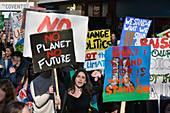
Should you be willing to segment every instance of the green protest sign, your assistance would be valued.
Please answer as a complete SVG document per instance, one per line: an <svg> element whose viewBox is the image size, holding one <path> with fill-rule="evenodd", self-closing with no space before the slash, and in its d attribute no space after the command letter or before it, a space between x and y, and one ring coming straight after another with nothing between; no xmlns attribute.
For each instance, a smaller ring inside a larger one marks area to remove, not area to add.
<svg viewBox="0 0 170 113"><path fill-rule="evenodd" d="M4 15L0 15L0 29L3 29L4 25Z"/></svg>

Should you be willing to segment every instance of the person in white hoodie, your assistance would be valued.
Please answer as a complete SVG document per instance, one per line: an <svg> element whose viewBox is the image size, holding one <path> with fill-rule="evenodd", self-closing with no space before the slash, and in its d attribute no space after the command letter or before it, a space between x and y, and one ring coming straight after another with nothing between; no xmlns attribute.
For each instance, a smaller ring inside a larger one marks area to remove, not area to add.
<svg viewBox="0 0 170 113"><path fill-rule="evenodd" d="M47 71L40 73L41 74L32 81L31 82L30 87L32 98L33 96L34 103L33 105L34 109L33 113L55 113L55 110L53 100L54 97L53 92L54 94L53 82L54 82L52 78L52 70L48 70L50 71Z"/></svg>

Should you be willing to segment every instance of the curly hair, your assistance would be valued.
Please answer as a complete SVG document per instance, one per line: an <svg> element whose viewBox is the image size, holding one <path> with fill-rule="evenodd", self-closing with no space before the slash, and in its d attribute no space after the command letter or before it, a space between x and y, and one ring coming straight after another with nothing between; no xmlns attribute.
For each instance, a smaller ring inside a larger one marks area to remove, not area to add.
<svg viewBox="0 0 170 113"><path fill-rule="evenodd" d="M86 83L83 85L82 90L85 94L90 96L91 100L93 100L93 93L94 93L91 86L93 85L91 84L89 76L87 72L85 71L87 70L82 69L78 69L74 74L72 78L72 80L69 86L69 92L70 90L73 94L75 91L75 84L76 86L75 80L77 76L80 72L83 72L85 74L86 78Z"/></svg>
<svg viewBox="0 0 170 113"><path fill-rule="evenodd" d="M16 100L15 89L11 81L7 79L0 79L0 89L4 91L5 93L5 97L2 101L1 103L0 101L0 113L2 113L3 110L7 103L11 101L12 100Z"/></svg>

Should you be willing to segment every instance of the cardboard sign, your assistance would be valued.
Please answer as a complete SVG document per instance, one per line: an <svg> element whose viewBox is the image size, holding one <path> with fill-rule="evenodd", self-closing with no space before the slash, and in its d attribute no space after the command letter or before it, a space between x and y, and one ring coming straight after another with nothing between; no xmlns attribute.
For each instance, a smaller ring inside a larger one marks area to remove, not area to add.
<svg viewBox="0 0 170 113"><path fill-rule="evenodd" d="M153 74L166 74L170 72L170 67L169 69L170 63L170 53L169 55L170 51L170 45L169 47L170 43L170 39L168 38L144 38L146 39L141 39L140 41L140 45L143 46L149 46L147 45L151 46L151 62L150 73Z"/></svg>
<svg viewBox="0 0 170 113"><path fill-rule="evenodd" d="M26 12L29 11L43 12L46 12L46 10L42 9L34 9L30 8L32 9L26 8L24 8L23 11L23 17L22 24L21 28L24 29L25 29L26 16Z"/></svg>
<svg viewBox="0 0 170 113"><path fill-rule="evenodd" d="M48 31L52 31L56 30L72 28L73 30L74 45L75 49L76 62L84 62L85 60L86 41L87 32L88 22L88 17L73 15L60 14L48 13L38 13L40 12L27 11L26 13L27 17L26 20L25 37L24 42L28 42L26 43L24 43L24 48L23 55L26 57L32 57L30 46L30 38L29 36L34 33L39 33Z"/></svg>
<svg viewBox="0 0 170 113"><path fill-rule="evenodd" d="M150 97L151 101L153 98L154 100L157 99L170 99L170 77L169 73L167 74L151 74L150 77L151 75L150 80Z"/></svg>
<svg viewBox="0 0 170 113"><path fill-rule="evenodd" d="M85 67L86 71L89 71L99 69L104 69L105 67L105 51L103 50L99 51L95 51L87 52L86 55L86 60L84 64L84 69Z"/></svg>
<svg viewBox="0 0 170 113"><path fill-rule="evenodd" d="M3 29L4 25L4 15L0 15L0 29Z"/></svg>
<svg viewBox="0 0 170 113"><path fill-rule="evenodd" d="M16 97L18 101L23 102L27 104L29 109L32 109L33 107L33 101L30 89L30 85L27 86L23 88L19 91L19 95Z"/></svg>
<svg viewBox="0 0 170 113"><path fill-rule="evenodd" d="M31 46L33 57L33 61L34 71L37 72L45 71L50 69L57 68L64 66L70 65L75 63L75 55L74 51L73 38L72 29L66 29L68 30L55 31L51 32L47 32L38 34L34 34L30 36L31 42Z"/></svg>
<svg viewBox="0 0 170 113"><path fill-rule="evenodd" d="M109 47L105 52L105 65L106 63L105 67L105 77L103 93L103 102L122 101L141 100L148 100L149 98L150 72L149 74L150 64L150 54L151 56L150 50L151 50L150 46L112 46L114 47Z"/></svg>
<svg viewBox="0 0 170 113"><path fill-rule="evenodd" d="M156 35L159 37L162 38L166 38L170 37L170 29L169 29L167 30L166 30Z"/></svg>
<svg viewBox="0 0 170 113"><path fill-rule="evenodd" d="M22 21L23 17L21 16L24 14L20 13L14 13L12 14L11 14L10 18L10 22L12 26L13 36L14 40L13 44L16 51L20 51L23 52L24 38L24 29L21 28Z"/></svg>
<svg viewBox="0 0 170 113"><path fill-rule="evenodd" d="M152 20L143 19L131 17L126 17L125 20L124 25L123 27L120 41L119 46L134 46L136 42L137 39L140 38L146 38L149 28L151 24Z"/></svg>
<svg viewBox="0 0 170 113"><path fill-rule="evenodd" d="M140 39L139 44L139 45L143 46L147 46L147 45L151 46L151 58L150 71L151 75L150 84L151 84L150 91L150 99L155 99L164 98L169 96L170 98L170 88L169 90L170 84L170 76L169 74L170 70L169 66L170 67L170 49L169 42L170 44L170 38L146 38L144 39Z"/></svg>
<svg viewBox="0 0 170 113"><path fill-rule="evenodd" d="M111 44L110 31L109 29L105 30L99 30L89 31L87 37L86 47L86 51L90 51L103 50L107 49Z"/></svg>
<svg viewBox="0 0 170 113"><path fill-rule="evenodd" d="M23 11L23 18L24 18L22 22L22 27L20 28L25 29L26 14L27 11L43 12L49 13L53 13L66 14L79 15L81 15L81 10L67 11L69 10L46 10L46 8L36 7L31 7L30 5L30 9L28 8L24 8Z"/></svg>

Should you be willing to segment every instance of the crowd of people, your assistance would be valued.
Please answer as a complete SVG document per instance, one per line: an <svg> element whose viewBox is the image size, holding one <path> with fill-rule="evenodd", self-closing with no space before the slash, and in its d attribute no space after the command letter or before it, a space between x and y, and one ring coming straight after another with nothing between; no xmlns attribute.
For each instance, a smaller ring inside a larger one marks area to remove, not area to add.
<svg viewBox="0 0 170 113"><path fill-rule="evenodd" d="M60 69L57 69L59 85L60 96L58 97L55 92L56 92L53 70L50 70L38 73L34 73L34 70L32 62L30 58L24 58L22 52L18 51L14 51L13 44L13 38L9 37L1 30L0 53L0 113L55 113L56 111L60 113L65 113L67 110L67 113L117 113L120 111L120 106L121 102L117 102L103 103L102 100L102 93L104 80L104 76L102 74L101 70L87 71L83 69L83 63L77 63L73 65L64 67ZM126 113L147 113L146 111L145 103L142 102L127 102ZM20 102L17 98L21 89L27 87L27 94L30 98L29 99L33 104L33 108L28 108L27 101ZM117 46L117 38L113 31L111 34L111 46ZM135 103L137 108L132 108L134 107ZM140 103L140 108L137 104ZM61 87L62 84L65 87Z"/></svg>
<svg viewBox="0 0 170 113"><path fill-rule="evenodd" d="M63 82L65 88L60 88L60 98L57 98L56 93L55 95L56 90L54 78L53 74L53 70L50 70L38 73L34 73L34 70L31 58L24 58L22 52L14 50L13 45L13 40L10 36L5 34L3 30L1 30L0 51L0 109L0 113L12 113L12 111L16 113L26 113L30 112L37 113L54 113L57 111L63 113L67 111L69 113L81 113L96 112L104 113L104 109L102 104L102 87L104 80L104 76L102 75L100 69L92 72L88 72L83 69L83 63L79 63L74 65L64 67L61 69L57 69L58 75L59 75L58 79L60 82L60 87ZM17 97L21 94L19 92L26 87L27 89L27 95L32 97L28 99L33 103L33 107L28 109L27 101L20 102ZM96 100L99 107L97 109L90 104Z"/></svg>

